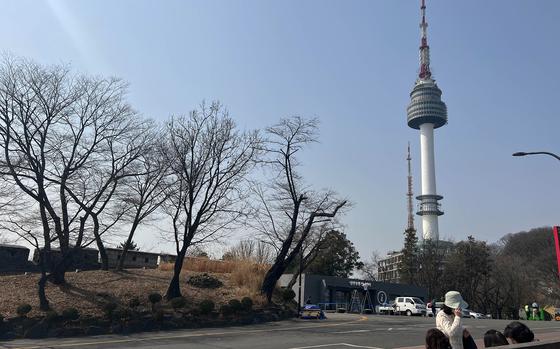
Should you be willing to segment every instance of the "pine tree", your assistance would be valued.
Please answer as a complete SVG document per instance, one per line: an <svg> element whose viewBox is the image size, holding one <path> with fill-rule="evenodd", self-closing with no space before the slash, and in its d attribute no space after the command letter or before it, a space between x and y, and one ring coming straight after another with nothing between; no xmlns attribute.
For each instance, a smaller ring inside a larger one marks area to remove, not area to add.
<svg viewBox="0 0 560 349"><path fill-rule="evenodd" d="M410 284L416 284L416 276L418 265L418 238L416 234L416 230L412 228L407 228L404 233L405 236L402 260L402 261L399 267L399 271L401 283Z"/></svg>

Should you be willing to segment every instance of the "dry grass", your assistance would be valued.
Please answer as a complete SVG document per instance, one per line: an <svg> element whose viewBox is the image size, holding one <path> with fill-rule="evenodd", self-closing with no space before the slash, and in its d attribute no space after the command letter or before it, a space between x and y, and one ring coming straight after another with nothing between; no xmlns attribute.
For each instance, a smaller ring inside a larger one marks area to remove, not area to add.
<svg viewBox="0 0 560 349"><path fill-rule="evenodd" d="M229 261L213 260L207 258L187 257L183 265L183 270L193 272L201 272L220 274L229 274L230 282L239 288L241 292L259 302L264 303L264 298L260 293L260 289L266 272L270 266L266 264L258 264L248 260L233 260ZM160 265L160 270L173 270L173 262Z"/></svg>
<svg viewBox="0 0 560 349"><path fill-rule="evenodd" d="M130 299L137 297L144 306L149 307L147 298L148 294L154 291L164 295L172 275L172 271L164 270L143 270L137 269L120 272L112 271L86 271L78 273L67 273L68 286L60 287L48 283L46 293L52 308L59 312L68 307L74 307L79 310L81 314L102 315L101 305L109 299L123 305L127 305ZM37 284L39 274L25 275L0 276L0 315L7 317L15 317L17 305L26 303L31 304L33 309L30 316L43 314L38 309ZM186 280L196 272L191 271L182 274L180 279L182 292L190 304L196 304L205 299L212 299L218 307L232 299L240 299L246 296L252 297L256 306L263 305L265 300L257 293L245 286L239 286L238 281L233 281L233 275L225 273L221 274L213 274L224 283L223 287L216 289L200 289L187 284Z"/></svg>
<svg viewBox="0 0 560 349"><path fill-rule="evenodd" d="M183 266L183 270L188 271L197 272L216 273L223 274L228 273L232 273L238 265L239 261L231 261L213 260L208 258L190 257L186 257ZM158 267L162 270L173 270L174 263L165 263Z"/></svg>

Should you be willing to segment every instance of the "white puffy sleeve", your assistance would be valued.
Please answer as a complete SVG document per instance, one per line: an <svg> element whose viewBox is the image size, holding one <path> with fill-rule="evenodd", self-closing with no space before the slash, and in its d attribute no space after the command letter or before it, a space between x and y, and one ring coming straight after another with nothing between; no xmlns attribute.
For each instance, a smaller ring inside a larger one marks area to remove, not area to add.
<svg viewBox="0 0 560 349"><path fill-rule="evenodd" d="M436 327L440 330L450 338L457 337L461 337L463 331L461 317L459 316L447 316L442 310L437 314L436 321Z"/></svg>

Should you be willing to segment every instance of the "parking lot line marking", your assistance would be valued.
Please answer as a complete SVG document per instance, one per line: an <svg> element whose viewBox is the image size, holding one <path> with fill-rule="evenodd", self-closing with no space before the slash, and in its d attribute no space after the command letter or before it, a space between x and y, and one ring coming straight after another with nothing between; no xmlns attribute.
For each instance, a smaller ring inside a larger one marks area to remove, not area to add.
<svg viewBox="0 0 560 349"><path fill-rule="evenodd" d="M309 329L331 327L341 326L369 320L366 316L362 316L357 319L346 322L294 327L247 330L228 331L220 332L213 332L191 333L176 335L170 335L156 336L132 338L94 341L77 341L58 344L53 344L46 346L52 348L64 348L74 346L88 346L108 344L118 344L134 342L144 342L157 340L189 338L230 335L257 333L283 331ZM15 347L12 349L36 349L45 348L45 345L39 345Z"/></svg>
<svg viewBox="0 0 560 349"><path fill-rule="evenodd" d="M372 332L372 330L363 329L361 330L351 330L345 331L331 332L334 334L340 334L355 333Z"/></svg>
<svg viewBox="0 0 560 349"><path fill-rule="evenodd" d="M354 348L376 349L383 349L383 348L368 346L364 346L351 344L345 343L334 343L330 344L314 345L310 346L298 347L288 348L291 349L306 349L321 348L337 346L344 346Z"/></svg>

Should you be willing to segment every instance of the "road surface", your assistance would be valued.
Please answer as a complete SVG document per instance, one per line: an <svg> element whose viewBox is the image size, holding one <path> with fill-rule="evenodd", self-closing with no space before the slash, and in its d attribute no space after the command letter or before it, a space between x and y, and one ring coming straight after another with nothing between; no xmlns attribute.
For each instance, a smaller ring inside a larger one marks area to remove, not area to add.
<svg viewBox="0 0 560 349"><path fill-rule="evenodd" d="M73 348L86 349L144 349L153 348L176 349L180 348L199 349L240 348L259 349L312 349L316 348L335 349L364 348L423 348L424 338L427 329L434 327L434 318L428 318L397 316L338 314L328 314L328 320L293 320L257 325L238 327L142 333L125 336L121 335L113 335L60 339L30 340L17 340L0 343L0 348L38 349L42 348L65 349ZM508 322L504 320L488 320L464 319L465 326L479 343L487 329L496 329L502 331ZM543 340L560 339L560 322L528 322L529 327L535 332L537 338ZM484 348L480 343L479 348Z"/></svg>

